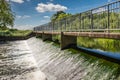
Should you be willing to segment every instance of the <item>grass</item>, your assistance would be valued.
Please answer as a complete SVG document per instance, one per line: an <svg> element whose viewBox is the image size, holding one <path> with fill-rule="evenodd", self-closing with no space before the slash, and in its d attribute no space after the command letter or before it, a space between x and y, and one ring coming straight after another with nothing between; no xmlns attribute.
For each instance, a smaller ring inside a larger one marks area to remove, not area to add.
<svg viewBox="0 0 120 80"><path fill-rule="evenodd" d="M29 35L32 31L30 30L23 30L11 29L7 29L5 30L0 30L0 36L25 36Z"/></svg>
<svg viewBox="0 0 120 80"><path fill-rule="evenodd" d="M80 37L78 37L77 44L78 42L78 46L80 46L89 48L94 49L98 49L106 51L115 52L120 52L120 48L119 50L120 46L120 40L110 39L96 38Z"/></svg>

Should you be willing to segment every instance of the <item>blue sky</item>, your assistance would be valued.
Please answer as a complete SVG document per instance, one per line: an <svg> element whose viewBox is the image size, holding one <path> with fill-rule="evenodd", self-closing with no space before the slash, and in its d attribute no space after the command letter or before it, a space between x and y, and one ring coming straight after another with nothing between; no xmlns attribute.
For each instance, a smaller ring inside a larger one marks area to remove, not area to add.
<svg viewBox="0 0 120 80"><path fill-rule="evenodd" d="M61 10L65 11L66 13L70 13L74 14L78 13L83 12L90 9L101 6L108 3L108 1L116 1L114 0L9 0L11 4L12 9L15 14L16 18L15 19L15 23L14 27L20 29L33 29L31 28L39 25L44 24L50 21L50 18L56 11Z"/></svg>

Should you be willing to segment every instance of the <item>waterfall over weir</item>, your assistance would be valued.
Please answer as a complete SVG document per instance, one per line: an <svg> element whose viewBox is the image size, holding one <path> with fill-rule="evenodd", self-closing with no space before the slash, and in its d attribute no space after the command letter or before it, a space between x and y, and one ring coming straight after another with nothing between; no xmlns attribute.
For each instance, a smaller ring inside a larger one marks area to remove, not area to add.
<svg viewBox="0 0 120 80"><path fill-rule="evenodd" d="M71 49L63 50L61 51L59 47L60 46L55 46L53 42L47 43L42 41L42 40L34 38L30 38L30 39L22 41L17 41L4 43L0 44L0 80L120 80L120 65L102 59L96 58L98 57L91 56L85 53Z"/></svg>
<svg viewBox="0 0 120 80"><path fill-rule="evenodd" d="M120 78L120 65L115 64L101 59L99 59L93 56L87 55L86 53L74 51L72 53L72 51L68 49L69 50L62 50L62 52L58 46L54 46L52 42L48 43L41 41L43 40L33 38L28 40L28 44L33 52L34 56L35 57L41 71L44 72L47 77L48 80L111 80L119 80Z"/></svg>

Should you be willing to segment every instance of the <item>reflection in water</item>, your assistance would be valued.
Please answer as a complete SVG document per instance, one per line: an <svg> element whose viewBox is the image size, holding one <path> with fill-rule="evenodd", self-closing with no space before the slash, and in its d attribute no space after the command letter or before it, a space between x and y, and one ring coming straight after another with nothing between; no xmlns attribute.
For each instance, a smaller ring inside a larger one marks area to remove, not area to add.
<svg viewBox="0 0 120 80"><path fill-rule="evenodd" d="M0 80L45 80L45 75L41 72L37 66L36 62L28 46L26 41L16 41L14 42L9 42L0 44Z"/></svg>
<svg viewBox="0 0 120 80"><path fill-rule="evenodd" d="M102 59L97 58L81 52L71 49L61 51L59 47L58 46L54 46L52 42L48 43L42 42L42 40L34 38L29 39L24 41L19 41L11 42L0 44L0 80L120 80L120 65L106 61ZM45 78L46 76L47 78L47 79Z"/></svg>

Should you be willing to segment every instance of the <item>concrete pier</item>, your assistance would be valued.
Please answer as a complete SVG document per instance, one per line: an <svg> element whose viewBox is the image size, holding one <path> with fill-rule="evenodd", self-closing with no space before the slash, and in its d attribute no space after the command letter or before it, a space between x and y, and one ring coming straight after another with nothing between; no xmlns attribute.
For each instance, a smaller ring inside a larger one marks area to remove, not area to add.
<svg viewBox="0 0 120 80"><path fill-rule="evenodd" d="M63 34L65 33L61 32L61 50L68 48L72 46L75 46L76 48L77 44L77 37L75 36L71 36L65 35Z"/></svg>
<svg viewBox="0 0 120 80"><path fill-rule="evenodd" d="M52 34L48 34L42 33L42 39L43 41L48 40L52 40Z"/></svg>

